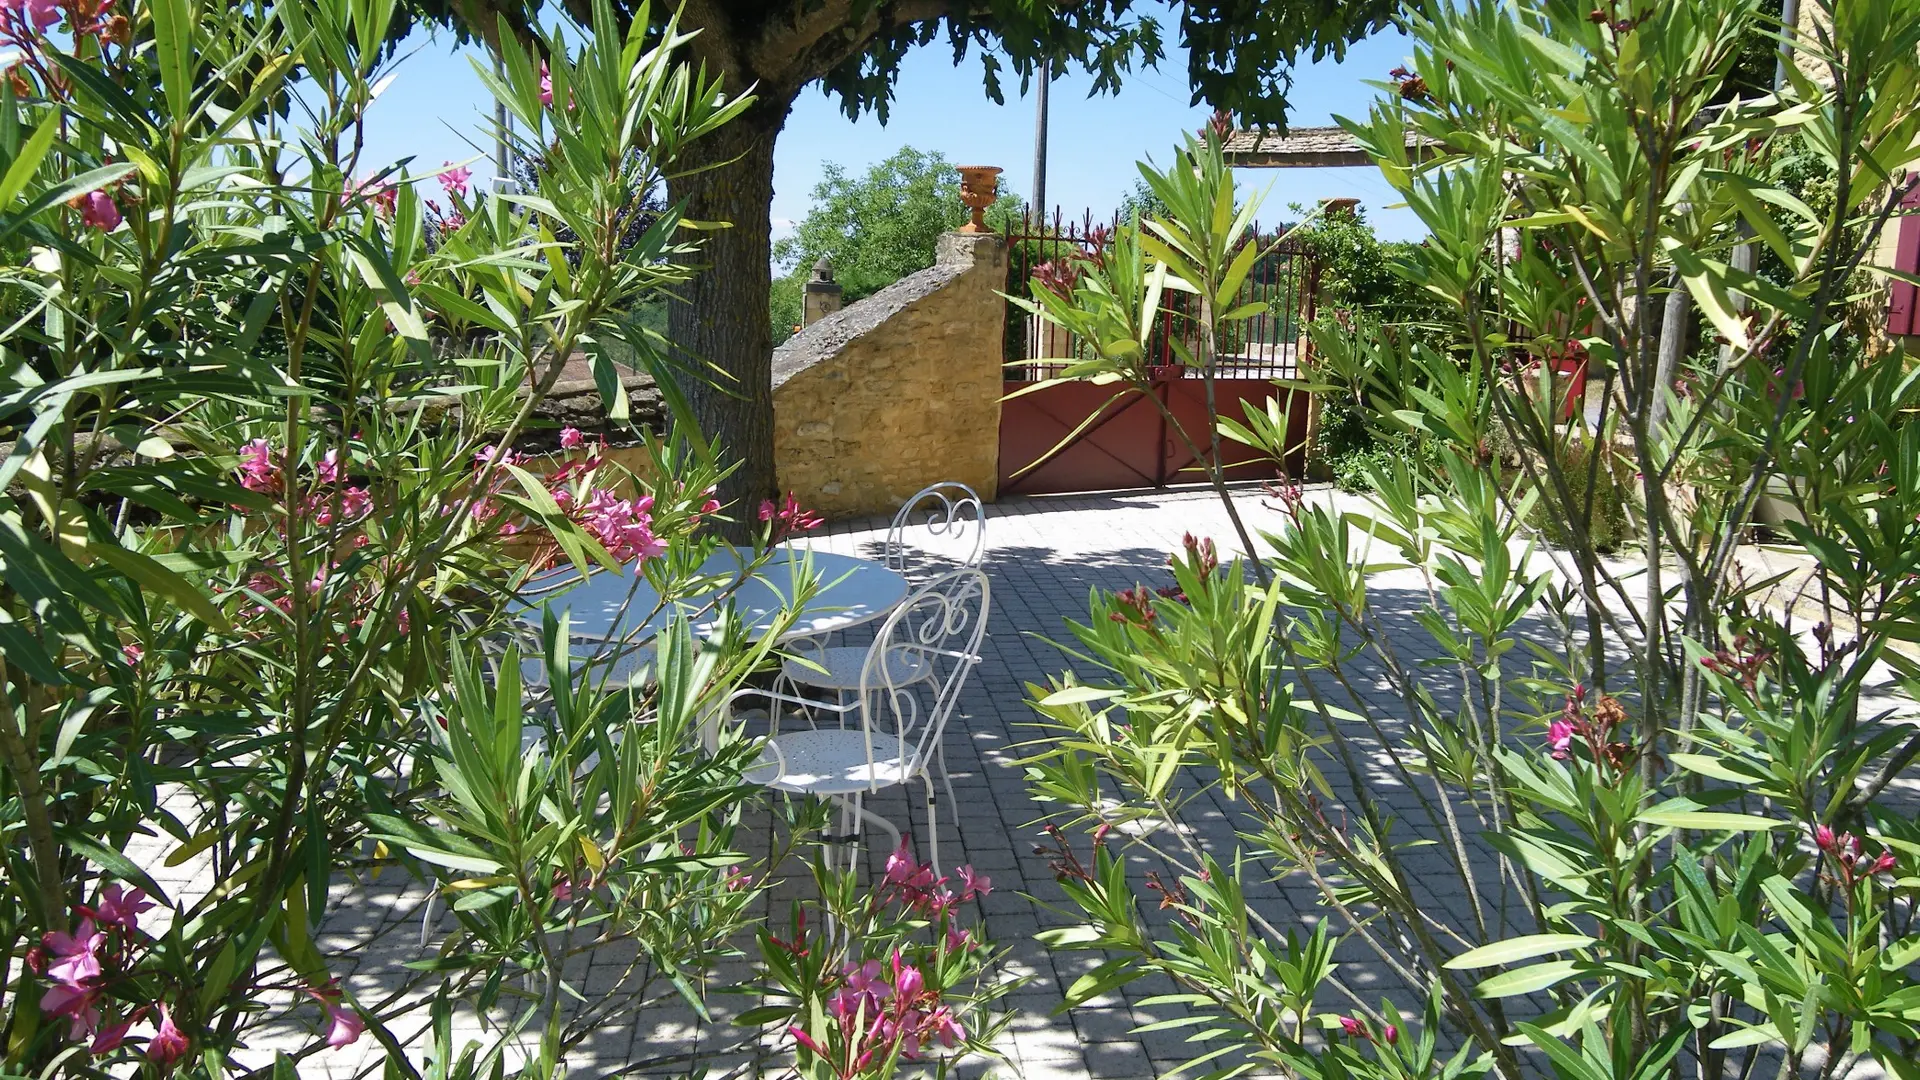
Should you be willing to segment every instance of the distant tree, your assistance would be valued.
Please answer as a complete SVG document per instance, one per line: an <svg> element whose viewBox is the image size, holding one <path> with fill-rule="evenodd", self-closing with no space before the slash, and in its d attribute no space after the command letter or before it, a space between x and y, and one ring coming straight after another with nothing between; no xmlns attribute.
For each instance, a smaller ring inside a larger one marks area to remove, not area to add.
<svg viewBox="0 0 1920 1080"><path fill-rule="evenodd" d="M1130 192L1124 196L1118 209L1119 222L1127 223L1137 216L1143 220L1154 217L1166 218L1169 208L1144 180L1136 178Z"/></svg>
<svg viewBox="0 0 1920 1080"><path fill-rule="evenodd" d="M869 168L863 177L853 178L843 166L825 162L822 178L812 191L812 206L793 234L773 245L774 264L804 282L821 255L829 259L845 303L859 300L912 273L933 265L937 237L965 223L969 213L959 199L959 171L941 155L907 147ZM1003 187L999 201L987 211L987 220L998 227L1019 213L1020 199Z"/></svg>

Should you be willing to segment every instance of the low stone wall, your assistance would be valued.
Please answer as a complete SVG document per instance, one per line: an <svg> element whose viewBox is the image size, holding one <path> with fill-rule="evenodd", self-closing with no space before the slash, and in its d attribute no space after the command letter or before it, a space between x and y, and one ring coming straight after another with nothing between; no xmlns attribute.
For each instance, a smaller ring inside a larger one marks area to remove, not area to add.
<svg viewBox="0 0 1920 1080"><path fill-rule="evenodd" d="M779 486L795 493L802 504L834 516L890 513L917 490L937 481L961 480L990 500L996 495L1004 328L1005 247L998 236L951 233L940 238L936 264L807 327L775 351L773 360L775 460Z"/></svg>

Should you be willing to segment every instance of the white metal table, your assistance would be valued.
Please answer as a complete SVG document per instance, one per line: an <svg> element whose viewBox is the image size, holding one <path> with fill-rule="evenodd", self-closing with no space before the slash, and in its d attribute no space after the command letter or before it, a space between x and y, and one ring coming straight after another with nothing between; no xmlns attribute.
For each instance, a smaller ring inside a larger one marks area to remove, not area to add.
<svg viewBox="0 0 1920 1080"><path fill-rule="evenodd" d="M656 637L676 616L688 621L696 637L712 637L729 609L751 638L763 637L788 609L795 607L801 582L809 571L820 586L781 635L780 642L819 636L884 617L904 601L909 590L905 577L878 562L845 555L784 546L775 550L760 568L747 573L755 552L750 547L720 548L700 566L701 576L716 579L718 586L664 605L651 584L628 568L623 572L598 571L572 585L563 584L539 597L519 602L518 618L538 626L544 608L569 616L569 632L584 645L614 642L631 649Z"/></svg>

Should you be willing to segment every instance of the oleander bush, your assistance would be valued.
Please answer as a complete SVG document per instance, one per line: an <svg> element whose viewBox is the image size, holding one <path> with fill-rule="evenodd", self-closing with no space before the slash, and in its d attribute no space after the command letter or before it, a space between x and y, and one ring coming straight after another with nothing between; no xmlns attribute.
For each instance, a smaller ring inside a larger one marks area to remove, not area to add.
<svg viewBox="0 0 1920 1080"><path fill-rule="evenodd" d="M1237 547L1190 537L1165 589L1094 595L1087 621L1069 626L1080 669L1029 689L1045 730L1027 759L1031 791L1054 808L1055 864L1077 923L1043 935L1054 948L1100 950L1101 964L1069 990L1070 1005L1150 976L1168 984L1164 1029L1188 1031L1194 1074L1348 1078L1920 1077L1920 935L1915 924L1920 836L1911 801L1920 737L1909 720L1919 669L1901 644L1920 637L1920 431L1920 377L1902 355L1875 355L1848 324L1855 282L1920 166L1920 2L1815 2L1776 92L1727 91L1750 42L1778 31L1756 0L1629 6L1467 0L1403 12L1414 56L1367 118L1343 121L1432 234L1393 268L1436 300L1449 348L1394 338L1364 321L1316 326L1315 344L1337 371L1363 374L1377 423L1436 443L1436 471L1398 460L1373 469L1371 508L1346 515L1293 486L1275 489L1274 512L1250 521L1221 484ZM1235 242L1251 220L1211 139L1188 148L1194 165L1150 177L1165 206L1114 244L1140 253L1122 272L1034 283L1035 307L1108 346L1073 377L1128 379L1135 337L1171 290L1198 294L1202 319L1237 321ZM1772 613L1736 560L1773 476L1787 477L1805 522L1785 526L1804 559L1815 624ZM1562 420L1550 366L1583 357L1607 392L1596 430ZM1284 423L1253 409L1215 419L1217 432L1281 455ZM1589 477L1612 466L1579 445L1618 447L1629 534L1613 559L1613 499ZM1275 882L1319 897L1312 934L1275 912ZM1231 835L1176 824L1202 798L1236 813ZM1832 181L1815 207L1797 190L1811 153ZM1408 133L1434 141L1435 152L1409 158Z"/></svg>
<svg viewBox="0 0 1920 1080"><path fill-rule="evenodd" d="M682 630L663 635L648 683L610 684L605 664L582 668L564 623L514 634L511 612L534 573L630 563L665 597L697 589L726 461L683 417L670 440L637 433L647 465L627 477L575 431L557 433L562 456L541 470L512 451L569 357L589 355L616 425L627 417L609 350L658 363L622 314L693 274L697 251L674 210L646 200L688 145L728 122L748 103L683 60L684 33L619 30L603 3L591 26L500 35L505 76L480 73L513 115L519 156L538 163L537 196L480 195L464 166L369 160L358 137L365 112L392 71L392 0L271 2L30 0L0 5L0 38L17 59L0 91L0 423L6 447L0 469L0 1070L12 1076L291 1073L317 1052L357 1044L387 1076L558 1075L573 1047L656 1000L700 1000L715 965L738 954L763 877L731 844L752 747L728 737L709 756L692 751L700 719L766 657L737 639L694 651ZM429 949L413 946L417 917L390 928L407 963L392 979L347 978L392 943L353 904L386 904L411 879L438 896ZM573 984L585 949L623 943L643 959L615 991L585 1000Z"/></svg>

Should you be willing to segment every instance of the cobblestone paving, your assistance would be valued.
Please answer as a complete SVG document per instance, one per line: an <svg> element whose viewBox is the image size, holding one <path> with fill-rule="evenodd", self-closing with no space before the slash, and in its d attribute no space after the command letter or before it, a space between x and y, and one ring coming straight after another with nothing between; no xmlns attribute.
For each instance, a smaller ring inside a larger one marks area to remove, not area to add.
<svg viewBox="0 0 1920 1080"><path fill-rule="evenodd" d="M1227 549L1232 532L1224 513L1209 493L1171 492L1013 499L989 508L986 565L991 578L992 609L984 660L946 734L945 747L960 810L957 821L941 806L941 858L947 869L964 862L993 877L996 889L982 904L988 934L1011 949L1011 969L1029 980L1009 1001L1017 1015L1002 1046L1008 1060L964 1071L1034 1079L1157 1078L1194 1054L1181 1029L1139 1035L1135 1029L1178 1012L1140 1003L1173 987L1144 979L1077 1009L1059 1011L1064 989L1101 960L1088 953L1049 953L1032 936L1067 920L1045 907L1065 900L1045 857L1033 852L1045 808L1029 798L1017 762L1034 731L1022 688L1067 668L1069 659L1045 639L1068 640L1063 619L1085 617L1089 589L1167 584L1166 560L1187 532L1216 538ZM655 1075L687 1075L682 1055L699 1058L715 1073L744 1063L720 1052L738 1032L699 1023L689 1009L652 1009L583 1046L569 1061L574 1076L603 1076L629 1069ZM340 947L360 933L385 932L384 944L350 981L363 1002L396 985L405 963L423 956L416 939L423 890L392 872L378 883L338 885L323 947ZM1409 615L1426 598L1416 576L1399 571L1374 578L1370 587L1398 645L1407 650L1432 649ZM1277 926L1311 928L1324 909L1310 883L1264 882L1254 875L1248 893L1258 912ZM1373 1004L1390 992L1403 1010L1418 1013L1419 1000L1403 992L1388 959L1349 943L1337 956L1346 985ZM881 553L885 521L837 523L813 541L820 549L872 557ZM1211 793L1188 805L1179 827L1231 847L1234 809ZM1361 764L1408 832L1423 831L1417 798L1377 758ZM1439 854L1409 856L1451 918L1466 919L1466 883L1448 877ZM582 957L581 985L590 999L629 978L630 954ZM349 1076L374 1050L364 1045L322 1055L301 1070ZM1388 725L1404 708L1380 683L1357 688ZM906 799L897 789L870 800L869 806L898 825L908 822ZM1276 515L1248 491L1240 502L1253 528L1274 527ZM802 871L795 864L770 902L782 913ZM749 998L719 996L714 1004L721 1019L753 1004ZM193 864L163 870L173 886L192 888ZM917 806L912 819L918 847L925 851L925 815ZM744 982L744 962L721 981ZM885 852L869 850L869 869L877 868ZM761 1060L758 1070L771 1075L779 1061ZM764 836L764 818L747 831Z"/></svg>

